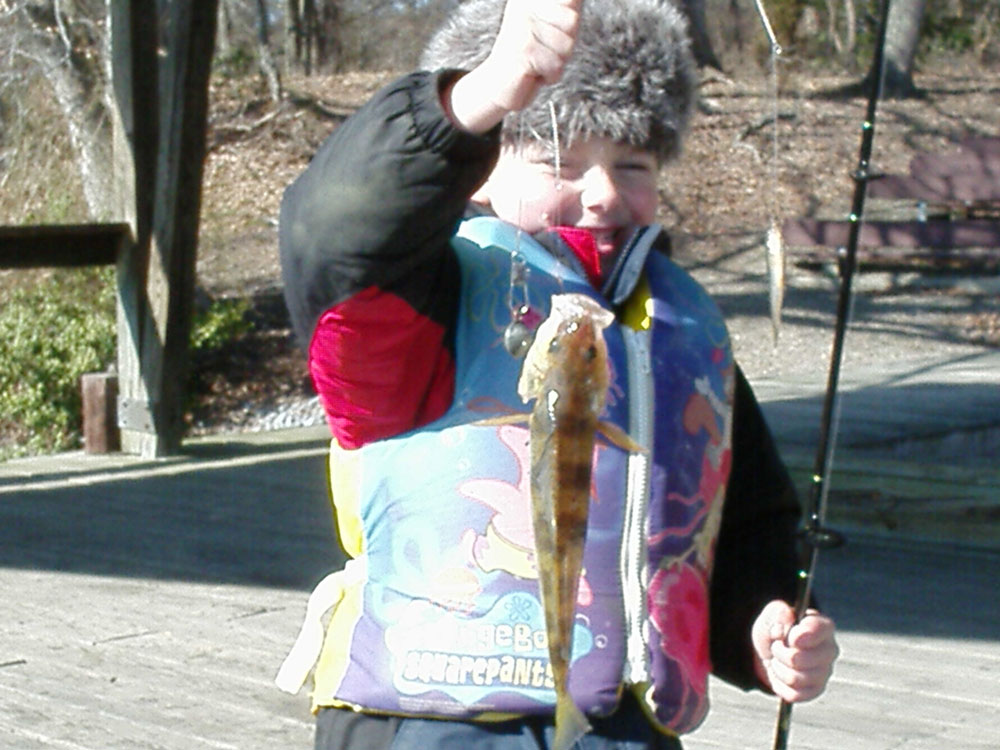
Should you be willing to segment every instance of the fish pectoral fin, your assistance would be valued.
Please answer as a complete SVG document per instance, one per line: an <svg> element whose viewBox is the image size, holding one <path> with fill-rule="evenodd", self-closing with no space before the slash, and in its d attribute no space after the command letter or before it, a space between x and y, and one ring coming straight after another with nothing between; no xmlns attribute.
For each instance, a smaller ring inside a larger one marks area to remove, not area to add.
<svg viewBox="0 0 1000 750"><path fill-rule="evenodd" d="M471 424L479 426L495 426L517 424L527 424L530 415L527 413L515 413L496 416L474 421Z"/></svg>
<svg viewBox="0 0 1000 750"><path fill-rule="evenodd" d="M625 450L636 453L649 453L648 449L635 441L621 428L614 424L609 422L599 422L597 428L598 432L606 438L611 443Z"/></svg>

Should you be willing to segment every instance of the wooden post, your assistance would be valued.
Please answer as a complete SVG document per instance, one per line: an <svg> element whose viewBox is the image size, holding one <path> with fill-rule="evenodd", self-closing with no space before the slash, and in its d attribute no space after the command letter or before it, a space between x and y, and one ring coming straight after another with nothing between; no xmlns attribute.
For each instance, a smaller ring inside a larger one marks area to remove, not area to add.
<svg viewBox="0 0 1000 750"><path fill-rule="evenodd" d="M83 421L84 451L89 454L101 454L120 450L120 434L117 422L117 375L112 373L88 373L81 376L81 386Z"/></svg>
<svg viewBox="0 0 1000 750"><path fill-rule="evenodd" d="M112 113L114 174L113 186L117 217L131 224L134 244L119 251L116 270L118 293L117 317L120 443L122 451L149 457L157 455L159 446L151 421L134 419L135 410L148 410L149 397L142 374L141 342L143 329L149 317L145 286L151 236L153 200L152 186L155 179L158 132L157 15L156 0L113 0L110 7L114 101L109 109Z"/></svg>
<svg viewBox="0 0 1000 750"><path fill-rule="evenodd" d="M160 133L154 197L153 231L146 285L152 321L143 331L142 352L143 375L149 394L153 424L160 443L155 453L162 455L178 452L183 432L183 412L193 300L208 103L208 87L217 18L217 0L175 0L170 6L171 39L161 68Z"/></svg>
<svg viewBox="0 0 1000 750"><path fill-rule="evenodd" d="M168 455L178 451L183 431L182 415L192 303L208 101L208 84L216 23L217 0L176 0L171 4L166 57L160 63L157 48L157 0L112 0L112 37L116 106L116 165L122 216L135 227L136 244L118 255L119 321L120 421L123 450L149 457Z"/></svg>

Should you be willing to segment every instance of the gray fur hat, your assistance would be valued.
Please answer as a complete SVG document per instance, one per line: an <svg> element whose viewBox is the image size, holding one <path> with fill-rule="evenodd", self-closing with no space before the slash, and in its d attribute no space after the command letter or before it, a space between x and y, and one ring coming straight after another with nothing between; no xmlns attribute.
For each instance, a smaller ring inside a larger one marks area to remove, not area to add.
<svg viewBox="0 0 1000 750"><path fill-rule="evenodd" d="M560 141L565 144L587 137L606 137L651 151L664 162L677 154L690 116L698 80L684 15L668 0L584 0L578 43L559 83L544 87L520 118L510 115L503 125L503 136L507 142L516 142L518 128L524 128L524 137L547 141L552 137L550 101L554 104ZM431 38L421 59L421 67L428 70L451 68L470 70L485 59L498 32L505 2L501 0L466 0Z"/></svg>

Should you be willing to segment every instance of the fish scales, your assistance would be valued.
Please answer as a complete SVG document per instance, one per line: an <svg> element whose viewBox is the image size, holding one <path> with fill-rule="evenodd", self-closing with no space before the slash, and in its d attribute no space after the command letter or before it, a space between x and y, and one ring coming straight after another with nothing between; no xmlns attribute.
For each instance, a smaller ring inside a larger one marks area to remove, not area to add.
<svg viewBox="0 0 1000 750"><path fill-rule="evenodd" d="M536 401L529 419L531 455L531 487L536 555L540 590L545 616L550 661L557 694L554 750L566 750L591 727L568 693L568 682L576 604L589 514L591 471L595 441L608 387L607 351L602 331L615 317L585 295L565 294L552 297L552 312L539 328L534 342L527 353L518 390L524 401Z"/></svg>

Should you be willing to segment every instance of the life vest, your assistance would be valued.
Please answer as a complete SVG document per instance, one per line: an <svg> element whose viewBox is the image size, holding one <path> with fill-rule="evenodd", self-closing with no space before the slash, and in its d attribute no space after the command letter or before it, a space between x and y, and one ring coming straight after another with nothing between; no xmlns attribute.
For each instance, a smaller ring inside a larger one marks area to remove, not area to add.
<svg viewBox="0 0 1000 750"><path fill-rule="evenodd" d="M545 317L552 293L579 292L600 299L583 277L562 265L532 239L496 219L481 217L465 221L453 243L462 268L462 290L456 335L456 384L453 405L439 420L408 433L349 451L331 446L331 488L341 543L353 560L320 588L333 610L315 672L314 707L341 706L369 712L479 720L552 713L555 699L536 569L531 522L527 425L481 424L488 417L529 410L515 392L521 362L503 348L503 331L509 322L512 252L527 264L527 303ZM569 693L585 714L612 714L625 687L636 690L653 721L664 731L680 733L697 727L707 710L709 578L730 464L730 431L734 366L720 311L692 278L664 256L652 252L644 263L643 279L618 312L618 322L605 331L612 373L604 419L617 425L650 451L634 454L600 440L595 447L589 520L573 638ZM303 678L301 655L283 666L285 686L297 689Z"/></svg>

